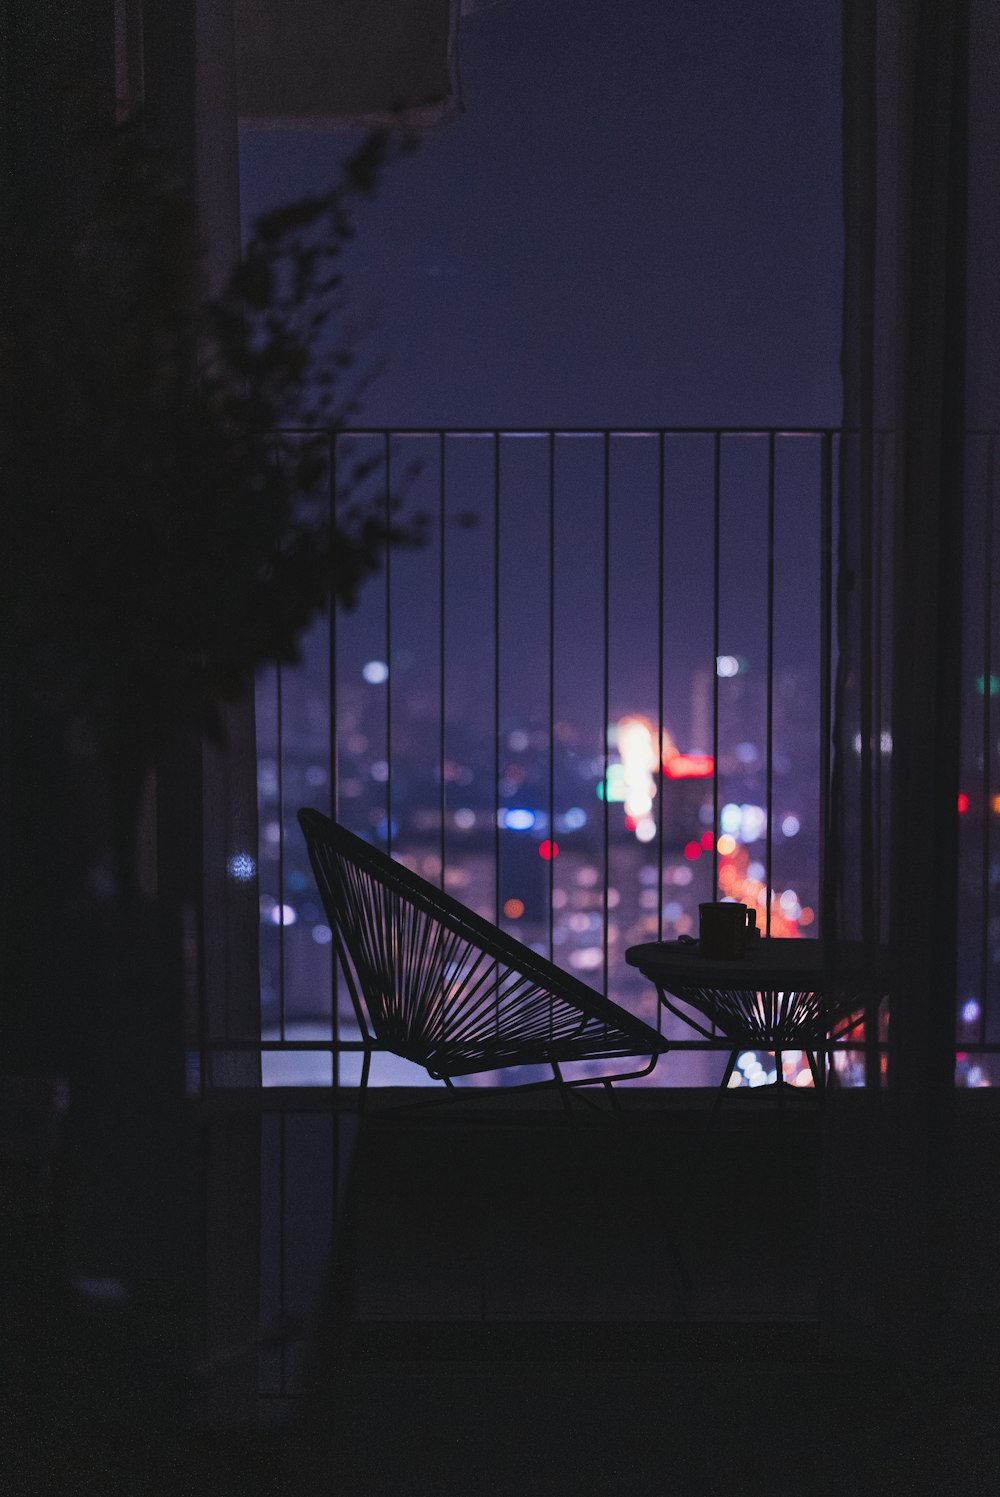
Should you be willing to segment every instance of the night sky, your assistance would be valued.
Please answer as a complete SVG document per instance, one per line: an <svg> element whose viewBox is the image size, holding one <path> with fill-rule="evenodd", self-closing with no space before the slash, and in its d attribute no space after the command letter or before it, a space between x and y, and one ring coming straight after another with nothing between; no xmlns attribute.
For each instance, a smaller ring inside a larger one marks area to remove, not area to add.
<svg viewBox="0 0 1000 1497"><path fill-rule="evenodd" d="M364 212L348 266L353 306L376 323L366 348L385 367L364 406L366 425L539 425L836 424L840 416L838 357L842 235L840 193L839 9L836 0L768 0L748 6L725 0L507 0L462 21L460 53L465 115L425 138L417 154L394 165L374 206ZM351 137L342 131L244 131L242 196L244 216L326 183Z"/></svg>

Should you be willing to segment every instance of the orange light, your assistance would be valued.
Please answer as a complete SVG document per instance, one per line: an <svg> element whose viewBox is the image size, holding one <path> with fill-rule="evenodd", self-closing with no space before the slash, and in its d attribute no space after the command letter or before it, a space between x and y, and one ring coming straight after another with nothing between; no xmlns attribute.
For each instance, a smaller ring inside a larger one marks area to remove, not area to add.
<svg viewBox="0 0 1000 1497"><path fill-rule="evenodd" d="M735 839L729 834L724 834L718 838L717 847L718 852L723 856L729 856L735 852L737 845Z"/></svg>
<svg viewBox="0 0 1000 1497"><path fill-rule="evenodd" d="M519 919L524 914L525 908L524 902L517 898L511 898L506 900L503 906L503 913L508 919L515 920Z"/></svg>
<svg viewBox="0 0 1000 1497"><path fill-rule="evenodd" d="M994 814L1000 815L1000 794L996 794L991 797L991 808Z"/></svg>
<svg viewBox="0 0 1000 1497"><path fill-rule="evenodd" d="M803 907L800 912L798 919L798 923L803 926L807 926L813 923L815 916L814 911L809 907Z"/></svg>
<svg viewBox="0 0 1000 1497"><path fill-rule="evenodd" d="M549 861L559 856L559 845L556 843L547 839L541 842L539 846L539 856L544 860Z"/></svg>

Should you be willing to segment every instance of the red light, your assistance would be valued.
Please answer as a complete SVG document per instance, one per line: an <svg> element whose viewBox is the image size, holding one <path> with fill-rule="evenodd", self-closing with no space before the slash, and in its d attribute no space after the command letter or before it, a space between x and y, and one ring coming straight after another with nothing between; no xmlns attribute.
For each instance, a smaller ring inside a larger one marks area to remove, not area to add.
<svg viewBox="0 0 1000 1497"><path fill-rule="evenodd" d="M702 847L700 843L692 840L687 843L684 849L684 855L687 860L692 861L697 860L701 855L702 851Z"/></svg>
<svg viewBox="0 0 1000 1497"><path fill-rule="evenodd" d="M713 832L709 830L704 833L701 838L701 847L707 851L711 851L715 840Z"/></svg>
<svg viewBox="0 0 1000 1497"><path fill-rule="evenodd" d="M968 794L961 791L958 795L958 810L959 814L963 814L967 812L969 808L970 802Z"/></svg>
<svg viewBox="0 0 1000 1497"><path fill-rule="evenodd" d="M547 839L540 843L539 848L539 856L544 860L549 861L559 856L559 848L558 844Z"/></svg>
<svg viewBox="0 0 1000 1497"><path fill-rule="evenodd" d="M702 778L711 777L714 772L714 757L706 754L678 754L664 762L663 771L667 779Z"/></svg>
<svg viewBox="0 0 1000 1497"><path fill-rule="evenodd" d="M627 830L634 831L638 823L636 818L630 815L625 815L625 825Z"/></svg>

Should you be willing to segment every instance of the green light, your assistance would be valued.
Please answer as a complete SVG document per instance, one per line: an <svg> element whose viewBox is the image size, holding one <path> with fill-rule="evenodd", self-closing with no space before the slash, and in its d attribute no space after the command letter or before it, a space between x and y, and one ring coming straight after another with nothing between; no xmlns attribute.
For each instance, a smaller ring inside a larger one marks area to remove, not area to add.
<svg viewBox="0 0 1000 1497"><path fill-rule="evenodd" d="M1000 695L1000 675L991 672L989 679L989 695L992 697ZM985 695L985 674L980 674L976 679L976 687L978 694Z"/></svg>
<svg viewBox="0 0 1000 1497"><path fill-rule="evenodd" d="M614 802L623 802L625 798L625 777L624 766L620 764L613 764L608 767L606 779L606 797L609 803ZM599 799L605 799L605 782L599 782L596 787L596 793Z"/></svg>

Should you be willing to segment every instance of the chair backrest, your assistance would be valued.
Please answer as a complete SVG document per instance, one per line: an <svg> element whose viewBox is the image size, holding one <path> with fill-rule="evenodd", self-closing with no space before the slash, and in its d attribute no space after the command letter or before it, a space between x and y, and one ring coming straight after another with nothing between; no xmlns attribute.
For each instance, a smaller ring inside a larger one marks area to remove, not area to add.
<svg viewBox="0 0 1000 1497"><path fill-rule="evenodd" d="M300 810L299 817L316 880L343 961L353 965L374 1037L389 1049L426 1066L434 1077L462 1075L511 1065L657 1055L668 1049L665 1039L654 1030L360 838L314 810Z"/></svg>

